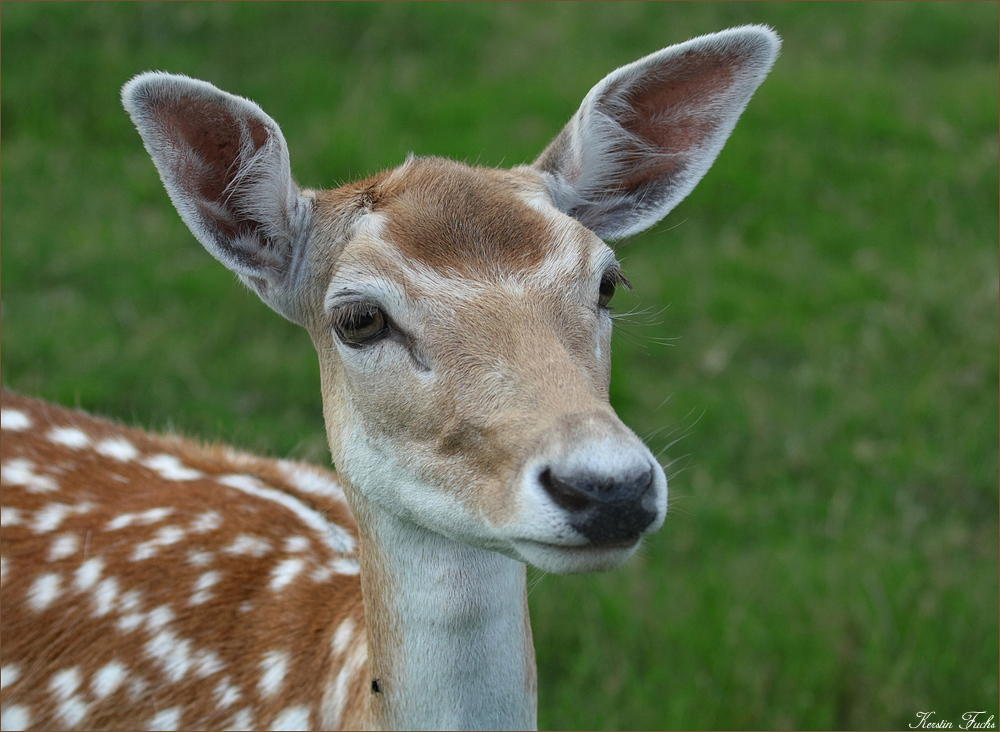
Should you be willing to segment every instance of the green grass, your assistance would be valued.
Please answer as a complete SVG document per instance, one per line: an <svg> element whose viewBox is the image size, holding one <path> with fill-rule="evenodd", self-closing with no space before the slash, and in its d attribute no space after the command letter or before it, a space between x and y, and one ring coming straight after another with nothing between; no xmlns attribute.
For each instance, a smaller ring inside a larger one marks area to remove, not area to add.
<svg viewBox="0 0 1000 732"><path fill-rule="evenodd" d="M998 3L784 4L64 4L2 3L2 382L7 387L156 429L169 428L271 454L326 462L315 353L305 334L266 309L200 248L174 212L118 100L118 89L132 74L152 68L187 73L257 100L284 127L299 182L324 188L402 161L409 150L501 166L532 160L605 72L666 45L744 22L771 23L785 39L784 52L705 181L661 226L619 250L637 293L617 303L649 312L623 324L616 339L613 403L669 466L672 507L666 526L627 568L603 575L536 578L531 597L540 676L539 725L552 728L905 728L923 710L958 723L966 710L998 711L998 380Z"/></svg>

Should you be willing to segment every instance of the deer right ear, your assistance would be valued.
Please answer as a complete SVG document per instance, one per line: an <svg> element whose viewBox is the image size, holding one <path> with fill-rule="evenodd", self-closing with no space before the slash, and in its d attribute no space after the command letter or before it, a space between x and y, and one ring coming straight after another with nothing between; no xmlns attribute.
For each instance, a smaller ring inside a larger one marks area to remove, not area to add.
<svg viewBox="0 0 1000 732"><path fill-rule="evenodd" d="M573 118L533 164L548 176L549 191L557 207L606 239L617 239L643 231L658 222L694 188L716 158L749 100L772 67L780 47L780 38L770 29L763 26L745 26L698 38L660 51L614 71L592 89Z"/></svg>
<svg viewBox="0 0 1000 732"><path fill-rule="evenodd" d="M182 219L208 251L258 293L267 304L290 319L296 320L294 301L287 284L308 238L312 203L300 194L291 176L287 145L278 125L253 102L222 91L207 83L179 75L149 72L133 78L122 89L122 103L135 124L169 194Z"/></svg>

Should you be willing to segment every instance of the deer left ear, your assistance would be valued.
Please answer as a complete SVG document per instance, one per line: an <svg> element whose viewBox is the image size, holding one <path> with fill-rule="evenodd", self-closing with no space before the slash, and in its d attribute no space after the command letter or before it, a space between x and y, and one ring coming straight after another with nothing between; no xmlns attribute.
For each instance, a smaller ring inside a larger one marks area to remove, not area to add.
<svg viewBox="0 0 1000 732"><path fill-rule="evenodd" d="M208 251L258 293L267 304L289 319L297 320L291 280L311 228L311 201L300 193L291 176L287 145L278 125L253 102L222 91L207 83L179 75L151 72L134 77L122 89L123 104L135 124L169 194L182 219Z"/></svg>
<svg viewBox="0 0 1000 732"><path fill-rule="evenodd" d="M698 38L660 51L614 71L591 90L572 119L533 164L547 176L549 190L557 207L606 239L619 239L642 231L657 223L693 189L717 157L746 105L771 68L780 48L780 39L771 29L761 26L745 26Z"/></svg>

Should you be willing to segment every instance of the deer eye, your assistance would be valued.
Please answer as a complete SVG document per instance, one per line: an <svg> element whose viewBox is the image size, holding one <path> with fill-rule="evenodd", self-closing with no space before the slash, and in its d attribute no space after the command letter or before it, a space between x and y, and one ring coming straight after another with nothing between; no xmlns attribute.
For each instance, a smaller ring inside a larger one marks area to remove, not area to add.
<svg viewBox="0 0 1000 732"><path fill-rule="evenodd" d="M334 328L341 341L346 345L358 347L383 336L388 333L387 319L383 311L372 303L360 302L345 305L337 311L334 321Z"/></svg>
<svg viewBox="0 0 1000 732"><path fill-rule="evenodd" d="M626 279L621 270L616 264L605 271L600 282L599 291L598 304L599 308L606 311L610 309L609 305L616 291L617 286L620 285L630 290L632 289L631 283Z"/></svg>
<svg viewBox="0 0 1000 732"><path fill-rule="evenodd" d="M611 274L606 274L602 279L600 283L598 304L600 308L607 309L616 291L616 278Z"/></svg>

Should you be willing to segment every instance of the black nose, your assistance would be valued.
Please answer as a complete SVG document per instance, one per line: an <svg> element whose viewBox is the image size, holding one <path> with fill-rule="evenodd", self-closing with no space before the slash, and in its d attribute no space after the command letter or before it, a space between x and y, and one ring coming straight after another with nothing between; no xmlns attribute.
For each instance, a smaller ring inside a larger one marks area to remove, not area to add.
<svg viewBox="0 0 1000 732"><path fill-rule="evenodd" d="M571 526L595 544L610 544L638 538L639 534L654 521L656 514L655 507L650 497L654 474L651 468L635 475L614 478L582 472L569 475L556 475L550 467L545 467L539 475L539 481L554 502L569 513Z"/></svg>

